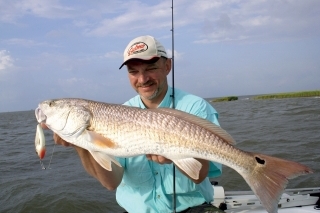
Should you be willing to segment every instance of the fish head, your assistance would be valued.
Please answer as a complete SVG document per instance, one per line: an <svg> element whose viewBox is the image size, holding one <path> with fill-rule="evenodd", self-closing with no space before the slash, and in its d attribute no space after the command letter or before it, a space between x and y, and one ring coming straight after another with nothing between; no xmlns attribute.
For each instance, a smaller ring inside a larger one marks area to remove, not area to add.
<svg viewBox="0 0 320 213"><path fill-rule="evenodd" d="M35 111L36 118L39 123L43 123L50 129L64 139L72 137L77 137L85 129L90 125L91 113L89 109L89 104L87 101L80 99L53 99L51 100L47 100L40 103Z"/></svg>

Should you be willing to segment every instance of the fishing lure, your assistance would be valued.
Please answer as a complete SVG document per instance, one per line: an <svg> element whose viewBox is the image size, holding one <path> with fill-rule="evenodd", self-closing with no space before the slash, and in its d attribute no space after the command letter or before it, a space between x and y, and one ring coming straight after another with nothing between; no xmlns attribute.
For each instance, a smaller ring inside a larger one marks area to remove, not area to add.
<svg viewBox="0 0 320 213"><path fill-rule="evenodd" d="M37 126L36 130L35 141L35 149L40 159L40 160L44 158L46 152L45 143L45 138L43 130L40 123Z"/></svg>
<svg viewBox="0 0 320 213"><path fill-rule="evenodd" d="M40 164L42 168L42 169L46 169L46 168L43 163L42 160L44 157L46 152L45 143L45 136L42 128L40 122L37 126L36 130L35 141L35 148L36 152L40 159ZM54 145L50 161L48 167L50 170L50 167L54 151L55 145Z"/></svg>

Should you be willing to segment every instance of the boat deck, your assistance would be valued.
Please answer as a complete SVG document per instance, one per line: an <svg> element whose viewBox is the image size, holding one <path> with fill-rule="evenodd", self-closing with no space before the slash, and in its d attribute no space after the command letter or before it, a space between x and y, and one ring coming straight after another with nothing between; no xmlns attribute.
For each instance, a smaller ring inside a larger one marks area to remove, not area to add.
<svg viewBox="0 0 320 213"><path fill-rule="evenodd" d="M288 189L284 192L279 201L279 206L278 213L320 213L320 187L318 188L310 188ZM227 209L223 210L227 213L268 213L262 206L258 198L254 195L252 191L234 191L224 192L223 187L219 186L213 186L215 191L213 205L218 206L222 205Z"/></svg>

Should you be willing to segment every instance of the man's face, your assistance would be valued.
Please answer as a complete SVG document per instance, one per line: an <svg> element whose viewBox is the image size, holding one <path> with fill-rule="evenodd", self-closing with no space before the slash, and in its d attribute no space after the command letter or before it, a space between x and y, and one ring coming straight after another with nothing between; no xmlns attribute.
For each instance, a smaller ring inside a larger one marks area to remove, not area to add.
<svg viewBox="0 0 320 213"><path fill-rule="evenodd" d="M171 60L163 58L160 58L159 60L153 63L147 63L141 60L132 60L127 63L128 74L131 85L142 98L145 99L154 101L164 92L163 88L167 88L167 78L166 78L169 73L171 69Z"/></svg>

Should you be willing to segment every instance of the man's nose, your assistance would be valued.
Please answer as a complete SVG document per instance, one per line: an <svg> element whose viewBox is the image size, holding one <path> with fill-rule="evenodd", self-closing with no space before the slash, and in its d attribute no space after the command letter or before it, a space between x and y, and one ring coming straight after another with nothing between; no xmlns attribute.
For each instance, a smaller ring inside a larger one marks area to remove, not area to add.
<svg viewBox="0 0 320 213"><path fill-rule="evenodd" d="M149 76L145 73L140 73L140 74L138 79L139 83L143 84L147 82L149 80Z"/></svg>

